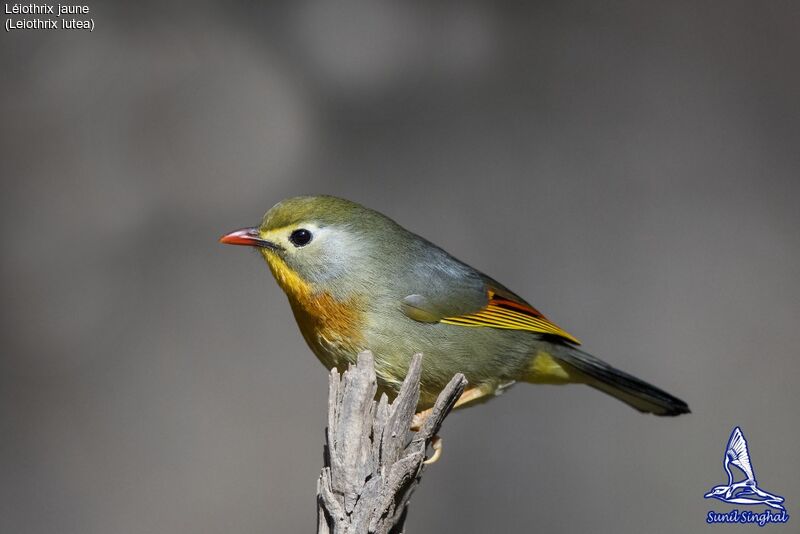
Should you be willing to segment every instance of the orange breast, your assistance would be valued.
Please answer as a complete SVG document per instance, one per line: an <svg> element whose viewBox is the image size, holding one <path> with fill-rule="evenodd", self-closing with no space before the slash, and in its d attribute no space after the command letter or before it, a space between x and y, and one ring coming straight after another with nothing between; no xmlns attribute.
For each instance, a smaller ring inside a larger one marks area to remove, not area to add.
<svg viewBox="0 0 800 534"><path fill-rule="evenodd" d="M287 295L300 330L309 345L321 361L329 368L335 366L344 369L347 363L354 361L357 353L364 349L361 329L364 315L363 301L357 298L352 298L345 301L338 300L325 291L318 291L289 268L277 254L269 253L265 257L277 282Z"/></svg>
<svg viewBox="0 0 800 534"><path fill-rule="evenodd" d="M297 322L302 334L311 348L326 367L337 367L344 371L347 364L353 362L358 352L364 349L361 328L363 321L363 310L355 298L341 303L327 293L321 293L305 298L298 298L288 295Z"/></svg>

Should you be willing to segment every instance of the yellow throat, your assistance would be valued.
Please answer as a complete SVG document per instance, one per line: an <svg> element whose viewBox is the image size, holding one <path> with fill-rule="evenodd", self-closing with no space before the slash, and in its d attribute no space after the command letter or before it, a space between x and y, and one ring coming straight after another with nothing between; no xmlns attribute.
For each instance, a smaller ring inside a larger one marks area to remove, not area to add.
<svg viewBox="0 0 800 534"><path fill-rule="evenodd" d="M311 284L302 278L274 251L262 249L262 253L266 260L275 279L288 298L300 330L309 345L321 361L329 368L335 366L343 368L347 363L344 359L364 350L361 329L363 322L363 314L362 299L354 297L343 302L336 299L328 292L316 290Z"/></svg>

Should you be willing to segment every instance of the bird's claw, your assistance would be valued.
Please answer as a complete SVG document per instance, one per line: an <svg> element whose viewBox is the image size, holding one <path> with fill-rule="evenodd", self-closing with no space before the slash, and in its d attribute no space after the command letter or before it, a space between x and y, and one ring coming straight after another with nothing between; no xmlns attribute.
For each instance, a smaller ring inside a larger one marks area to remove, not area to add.
<svg viewBox="0 0 800 534"><path fill-rule="evenodd" d="M437 435L433 435L430 440L430 444L433 450L433 455L422 463L425 465L429 465L438 461L442 453L443 441L441 437ZM426 421L432 410L429 409L415 414L412 419L411 426L411 430L418 433Z"/></svg>
<svg viewBox="0 0 800 534"><path fill-rule="evenodd" d="M425 422L427 418L430 414L431 410L430 409L417 413L415 413L412 419L411 424L411 431L417 432L421 429Z"/></svg>
<svg viewBox="0 0 800 534"><path fill-rule="evenodd" d="M422 465L429 465L434 463L438 461L441 456L443 447L443 441L441 437L435 434L431 439L431 446L434 452L432 456L424 461Z"/></svg>

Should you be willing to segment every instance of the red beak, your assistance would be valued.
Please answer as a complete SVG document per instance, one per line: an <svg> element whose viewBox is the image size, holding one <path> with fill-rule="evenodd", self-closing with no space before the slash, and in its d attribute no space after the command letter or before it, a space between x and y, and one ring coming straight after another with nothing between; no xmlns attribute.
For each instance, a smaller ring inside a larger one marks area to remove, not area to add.
<svg viewBox="0 0 800 534"><path fill-rule="evenodd" d="M259 228L255 227L245 228L232 232L221 237L219 241L224 244L250 246L273 249L277 250L281 248L280 246L262 238L260 236Z"/></svg>

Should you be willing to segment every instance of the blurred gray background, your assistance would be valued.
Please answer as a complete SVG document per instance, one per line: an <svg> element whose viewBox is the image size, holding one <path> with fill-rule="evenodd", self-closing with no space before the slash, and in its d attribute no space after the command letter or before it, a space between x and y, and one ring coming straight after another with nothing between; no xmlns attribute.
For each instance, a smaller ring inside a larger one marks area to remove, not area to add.
<svg viewBox="0 0 800 534"><path fill-rule="evenodd" d="M309 532L315 528L315 486L321 463L327 394L327 373L303 344L285 298L256 254L216 243L221 233L253 223L276 201L295 194L332 193L375 207L511 287L584 342L584 348L688 401L695 413L675 419L648 418L586 387L518 386L497 400L451 416L444 427L444 460L429 469L411 507L408 532L705 532L706 511L732 509L702 496L726 478L720 460L732 426L742 425L762 488L785 496L790 516L800 509L800 460L797 455L800 360L800 210L800 11L796 2L548 2L517 9L488 2L92 2L95 32L2 32L2 130L2 355L0 359L0 533L220 533Z"/></svg>

